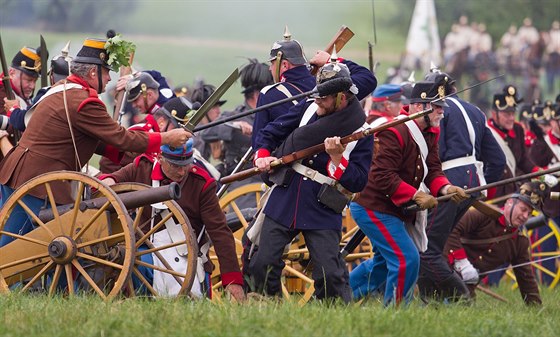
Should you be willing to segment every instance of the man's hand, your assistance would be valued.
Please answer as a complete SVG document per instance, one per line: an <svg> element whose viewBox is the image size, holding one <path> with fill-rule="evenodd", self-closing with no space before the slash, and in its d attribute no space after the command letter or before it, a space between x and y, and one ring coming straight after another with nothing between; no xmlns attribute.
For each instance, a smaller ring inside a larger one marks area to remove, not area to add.
<svg viewBox="0 0 560 337"><path fill-rule="evenodd" d="M245 301L246 300L246 296L243 289L241 285L235 284L230 284L225 288L225 292L231 296L236 302L241 303Z"/></svg>
<svg viewBox="0 0 560 337"><path fill-rule="evenodd" d="M316 53L310 61L309 60L310 65L313 65L319 68L325 65L330 59L330 54L322 50L317 50Z"/></svg>
<svg viewBox="0 0 560 337"><path fill-rule="evenodd" d="M179 147L186 143L188 139L192 137L192 134L183 128L178 128L168 131L161 133L161 143L169 145L175 147Z"/></svg>
<svg viewBox="0 0 560 337"><path fill-rule="evenodd" d="M346 146L341 144L340 139L340 137L332 137L324 139L325 151L331 157L331 161L335 166L339 165L342 158L342 155L344 151Z"/></svg>
<svg viewBox="0 0 560 337"><path fill-rule="evenodd" d="M271 163L277 160L277 158L275 157L269 156L271 157L265 157L256 159L254 163L257 168L262 172L267 172L271 170Z"/></svg>
<svg viewBox="0 0 560 337"><path fill-rule="evenodd" d="M457 186L452 185L448 185L445 195L452 195L451 198L456 204L468 199L471 196L465 192L465 190Z"/></svg>
<svg viewBox="0 0 560 337"><path fill-rule="evenodd" d="M422 209L430 209L434 207L438 204L437 200L431 195L422 191L417 191L413 198L412 198L415 203Z"/></svg>
<svg viewBox="0 0 560 337"><path fill-rule="evenodd" d="M232 124L241 129L243 135L247 135L248 136L252 135L252 131L253 129L252 125L244 121L235 121L237 122L233 122Z"/></svg>
<svg viewBox="0 0 560 337"><path fill-rule="evenodd" d="M477 284L479 280L479 276L478 272L474 267L468 260L469 259L463 258L465 259L459 259L454 262L454 268L461 276L463 280L466 284Z"/></svg>
<svg viewBox="0 0 560 337"><path fill-rule="evenodd" d="M19 106L19 103L17 99L10 100L6 98L4 98L4 109L7 113L12 107L17 106Z"/></svg>
<svg viewBox="0 0 560 337"><path fill-rule="evenodd" d="M125 75L119 78L116 87L116 92L118 92L122 90L125 90L127 82L131 79L132 79L133 75L129 74L131 75Z"/></svg>

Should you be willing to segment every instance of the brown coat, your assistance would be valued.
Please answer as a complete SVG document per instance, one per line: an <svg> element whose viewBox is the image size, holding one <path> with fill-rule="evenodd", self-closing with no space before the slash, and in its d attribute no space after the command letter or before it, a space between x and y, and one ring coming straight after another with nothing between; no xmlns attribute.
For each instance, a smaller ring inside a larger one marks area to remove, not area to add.
<svg viewBox="0 0 560 337"><path fill-rule="evenodd" d="M506 227L503 214L499 219L493 219L473 208L467 212L456 226L450 235L444 249L444 253L448 258L451 264L457 259L467 258L480 273L486 272L498 268L505 263L515 265L531 261L529 239L514 228ZM517 280L522 297L526 303L541 303L538 286L530 265L525 265L513 269ZM514 233L513 237L492 243L474 244L461 243L461 238L476 240L495 238Z"/></svg>
<svg viewBox="0 0 560 337"><path fill-rule="evenodd" d="M558 165L560 159L556 157L545 140L541 138L537 138L531 147L530 150L531 157L537 166L545 167L551 165ZM556 218L560 216L560 202L557 200L553 200L545 197L543 210L546 215L553 218ZM547 136L550 137L552 145L560 148L560 138L555 137L550 131ZM551 192L560 192L560 184L558 184L551 189Z"/></svg>
<svg viewBox="0 0 560 337"><path fill-rule="evenodd" d="M4 160L0 164L0 183L15 189L40 174L59 170L80 171L80 167L77 160L64 105L63 92L59 92L46 98L38 104L22 138L17 146L11 150ZM80 163L84 166L92 156L101 141L122 150L134 151L142 153L149 149L158 150L161 143L160 133L131 132L120 126L109 116L104 105L99 99L96 92L78 77L73 75L68 77L69 81L82 85L84 89L71 89L66 91L68 110ZM69 184L63 183L52 184L56 202L60 204L72 203ZM41 198L46 196L44 189L30 192L35 196Z"/></svg>
<svg viewBox="0 0 560 337"><path fill-rule="evenodd" d="M379 140L379 151L375 155L370 168L367 185L361 193L357 203L368 209L397 216L404 221L412 222L414 218L414 213L404 214L402 207L412 200L422 180L424 171L419 148L410 134L408 127L404 124L400 124L380 132L374 136ZM437 128L430 128L423 134L427 144L429 153L426 162L429 171L425 179L425 183L435 197L443 186L450 184L442 171L438 153L438 137L439 133Z"/></svg>
<svg viewBox="0 0 560 337"><path fill-rule="evenodd" d="M207 233L215 248L219 263L222 280L225 285L232 283L241 284L243 283L237 258L233 234L227 225L225 216L219 205L219 200L216 194L216 182L207 171L196 165L192 165L189 172L180 184L182 184L181 197L177 202L182 207L198 237L204 225ZM101 176L100 178L111 177L118 182L138 182L152 186L152 179L160 181L161 186L172 183L162 172L158 162L154 167L151 159L144 155L137 158L134 162L111 174ZM208 264L206 269L207 273L212 271L212 265ZM207 241L203 239L201 244Z"/></svg>

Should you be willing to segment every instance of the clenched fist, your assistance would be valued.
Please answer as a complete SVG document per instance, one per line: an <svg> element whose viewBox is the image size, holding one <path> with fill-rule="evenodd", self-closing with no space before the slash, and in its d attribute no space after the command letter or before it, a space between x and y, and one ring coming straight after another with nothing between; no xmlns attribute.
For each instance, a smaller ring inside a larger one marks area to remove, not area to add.
<svg viewBox="0 0 560 337"><path fill-rule="evenodd" d="M455 203L459 203L469 198L471 196L465 192L465 190L457 186L451 185L447 188L446 195L452 195L451 198Z"/></svg>
<svg viewBox="0 0 560 337"><path fill-rule="evenodd" d="M422 191L417 191L413 198L413 201L422 209L430 209L434 207L438 204L438 201L431 195Z"/></svg>

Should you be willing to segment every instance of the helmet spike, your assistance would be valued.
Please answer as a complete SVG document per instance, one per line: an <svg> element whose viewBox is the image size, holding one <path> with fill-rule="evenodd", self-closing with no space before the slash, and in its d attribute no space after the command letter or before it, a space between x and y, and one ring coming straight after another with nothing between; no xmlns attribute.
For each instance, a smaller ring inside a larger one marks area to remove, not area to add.
<svg viewBox="0 0 560 337"><path fill-rule="evenodd" d="M337 54L336 45L333 45L333 49L331 54L330 61L333 63L337 62L338 57Z"/></svg>
<svg viewBox="0 0 560 337"><path fill-rule="evenodd" d="M437 67L433 61L431 61L430 66L430 72L435 73L441 73L441 72L438 66Z"/></svg>
<svg viewBox="0 0 560 337"><path fill-rule="evenodd" d="M67 42L67 43L61 51L63 57L67 57L69 53L70 41Z"/></svg>
<svg viewBox="0 0 560 337"><path fill-rule="evenodd" d="M291 39L291 34L289 30L287 24L285 27L284 36L283 34L284 40L285 41L290 41Z"/></svg>
<svg viewBox="0 0 560 337"><path fill-rule="evenodd" d="M408 82L415 83L415 71L412 71L410 74L410 75L407 80Z"/></svg>

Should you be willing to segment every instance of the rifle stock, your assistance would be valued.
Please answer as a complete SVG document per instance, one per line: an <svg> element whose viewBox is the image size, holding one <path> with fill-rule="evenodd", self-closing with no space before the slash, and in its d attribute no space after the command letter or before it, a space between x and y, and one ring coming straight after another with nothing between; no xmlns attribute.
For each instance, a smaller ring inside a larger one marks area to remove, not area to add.
<svg viewBox="0 0 560 337"><path fill-rule="evenodd" d="M343 25L335 35L324 50L326 53L332 54L334 46L336 46L337 52L341 50L354 35L351 29L344 25ZM317 71L318 71L318 67L314 65L311 65L311 71L310 71L312 75L316 75Z"/></svg>
<svg viewBox="0 0 560 337"><path fill-rule="evenodd" d="M115 104L113 114L113 119L120 122L121 114L125 106L126 102L126 90L122 90L115 93ZM134 57L134 51L129 58L129 66L125 66L121 67L119 73L120 77L132 74L132 64Z"/></svg>

